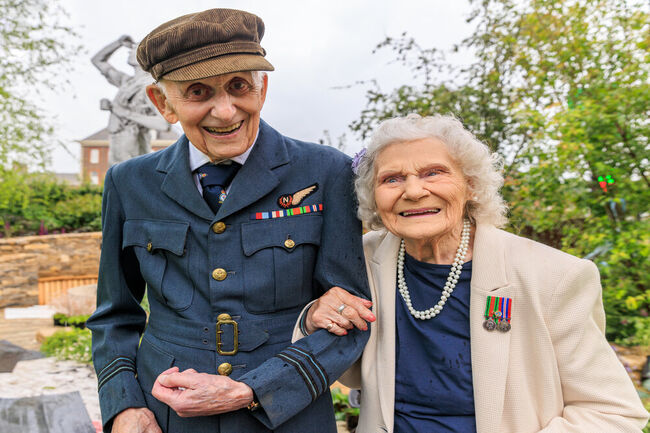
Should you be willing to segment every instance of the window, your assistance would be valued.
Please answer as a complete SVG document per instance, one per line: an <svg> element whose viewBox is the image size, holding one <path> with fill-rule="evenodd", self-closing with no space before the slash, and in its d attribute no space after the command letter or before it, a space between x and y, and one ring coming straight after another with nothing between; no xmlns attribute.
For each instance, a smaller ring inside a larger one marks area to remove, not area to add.
<svg viewBox="0 0 650 433"><path fill-rule="evenodd" d="M91 164L95 164L99 163L99 150L97 149L91 149L90 152L90 162Z"/></svg>
<svg viewBox="0 0 650 433"><path fill-rule="evenodd" d="M91 184L98 185L99 185L99 176L97 172L95 171L91 171L89 174Z"/></svg>

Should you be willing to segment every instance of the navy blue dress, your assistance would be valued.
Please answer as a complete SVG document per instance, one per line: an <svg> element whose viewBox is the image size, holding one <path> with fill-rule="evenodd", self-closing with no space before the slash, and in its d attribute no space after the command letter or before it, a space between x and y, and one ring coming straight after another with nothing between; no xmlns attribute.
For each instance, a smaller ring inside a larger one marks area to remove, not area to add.
<svg viewBox="0 0 650 433"><path fill-rule="evenodd" d="M396 293L396 358L394 432L399 433L471 433L476 431L470 349L469 313L471 266L471 261L464 264L458 283L440 314L432 319L423 321L414 318L408 310L399 292ZM452 265L439 265L420 262L405 253L405 279L408 286L413 307L417 310L425 310L437 304Z"/></svg>

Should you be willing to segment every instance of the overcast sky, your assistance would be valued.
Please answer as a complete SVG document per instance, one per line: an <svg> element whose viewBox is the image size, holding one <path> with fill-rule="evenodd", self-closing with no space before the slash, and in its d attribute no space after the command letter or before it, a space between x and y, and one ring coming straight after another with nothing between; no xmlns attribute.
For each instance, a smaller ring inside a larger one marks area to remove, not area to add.
<svg viewBox="0 0 650 433"><path fill-rule="evenodd" d="M178 16L215 7L225 7L241 9L257 14L264 20L266 29L262 44L275 71L269 73L269 90L261 116L272 126L285 135L309 141L318 141L327 129L333 139L348 131L347 124L358 118L365 104L365 86L342 88L360 81L376 78L384 89L412 81L410 71L397 64L389 64L393 54L386 50L372 55L373 47L387 36L398 36L406 30L421 46L448 49L470 34L472 29L465 21L471 8L466 0L250 0L226 1L116 0L110 1L60 0L70 15L70 23L80 35L86 50L74 59L75 70L71 77L72 86L63 93L46 95L43 108L56 119L58 137L68 144L73 156L61 150L54 153L52 168L58 172L78 172L80 144L74 142L105 128L109 112L99 110L99 99L104 98L112 99L116 92L89 60L99 50L125 33L137 41L158 25ZM113 55L110 63L126 72L132 71L126 63L126 48ZM363 145L348 132L346 153L353 154Z"/></svg>

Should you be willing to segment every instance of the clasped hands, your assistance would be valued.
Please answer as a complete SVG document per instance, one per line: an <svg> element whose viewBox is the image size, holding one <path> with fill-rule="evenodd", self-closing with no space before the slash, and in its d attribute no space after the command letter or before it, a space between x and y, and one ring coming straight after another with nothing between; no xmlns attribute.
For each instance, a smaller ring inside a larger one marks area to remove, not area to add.
<svg viewBox="0 0 650 433"><path fill-rule="evenodd" d="M172 367L159 375L154 384L151 392L154 397L166 404L181 417L208 416L237 410L245 407L254 400L253 390L243 382L238 382L228 377L204 373L199 373L193 369L188 369L182 372L176 367ZM129 408L117 415L113 425L112 433L162 433L158 425L152 412L146 408Z"/></svg>
<svg viewBox="0 0 650 433"><path fill-rule="evenodd" d="M152 395L175 411L181 417L208 416L233 411L246 407L253 399L253 390L243 382L238 382L226 376L203 373L199 373L193 369L188 369L182 372L176 367L172 367L159 375L153 386Z"/></svg>

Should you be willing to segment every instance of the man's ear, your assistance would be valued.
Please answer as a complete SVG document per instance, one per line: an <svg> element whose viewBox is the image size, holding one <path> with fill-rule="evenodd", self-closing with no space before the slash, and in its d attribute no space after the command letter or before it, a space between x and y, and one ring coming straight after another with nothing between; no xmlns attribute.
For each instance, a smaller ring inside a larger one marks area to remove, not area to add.
<svg viewBox="0 0 650 433"><path fill-rule="evenodd" d="M169 102L166 96L160 88L155 84L151 84L146 87L146 93L149 98L158 110L165 120L171 124L176 123L179 119Z"/></svg>

